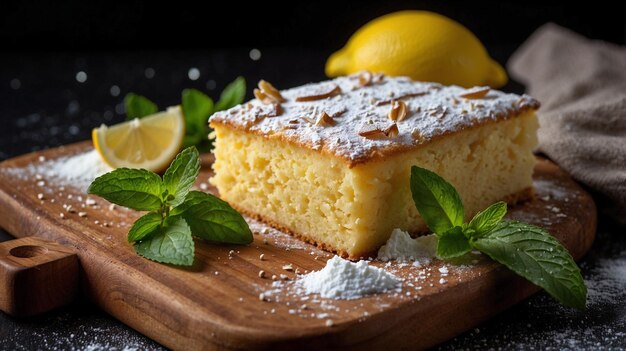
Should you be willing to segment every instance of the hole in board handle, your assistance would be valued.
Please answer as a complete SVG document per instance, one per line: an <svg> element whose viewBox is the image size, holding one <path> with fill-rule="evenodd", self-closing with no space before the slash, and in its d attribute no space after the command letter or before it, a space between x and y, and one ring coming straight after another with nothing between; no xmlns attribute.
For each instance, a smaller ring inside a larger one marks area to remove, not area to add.
<svg viewBox="0 0 626 351"><path fill-rule="evenodd" d="M41 246L27 245L23 245L25 246L20 246L13 248L9 251L9 254L15 257L22 258L30 258L47 253L49 250L45 247Z"/></svg>

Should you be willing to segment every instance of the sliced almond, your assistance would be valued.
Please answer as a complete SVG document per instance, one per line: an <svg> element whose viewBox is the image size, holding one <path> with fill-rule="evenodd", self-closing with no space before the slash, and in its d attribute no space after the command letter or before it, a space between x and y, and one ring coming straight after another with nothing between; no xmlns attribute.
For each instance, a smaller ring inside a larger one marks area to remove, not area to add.
<svg viewBox="0 0 626 351"><path fill-rule="evenodd" d="M371 85L373 77L372 73L368 71L364 71L359 75L358 80L360 86L367 86Z"/></svg>
<svg viewBox="0 0 626 351"><path fill-rule="evenodd" d="M379 127L374 125L364 127L360 132L359 130L359 135L364 137L371 138L376 138L384 136L392 138L397 136L399 133L399 131L396 123L392 123L387 127L383 129Z"/></svg>
<svg viewBox="0 0 626 351"><path fill-rule="evenodd" d="M402 121L407 115L407 107L406 103L400 100L392 100L390 104L391 108L389 112L388 113L388 118L393 121Z"/></svg>
<svg viewBox="0 0 626 351"><path fill-rule="evenodd" d="M385 77L384 73L376 73L373 78L373 82L378 83L379 83L383 82Z"/></svg>
<svg viewBox="0 0 626 351"><path fill-rule="evenodd" d="M361 129L358 134L361 136L366 137L370 137L378 135L382 133L382 130L376 126L370 125L368 125Z"/></svg>
<svg viewBox="0 0 626 351"><path fill-rule="evenodd" d="M490 90L490 88L486 87L484 88L472 89L460 95L460 97L467 99L480 99L486 96Z"/></svg>
<svg viewBox="0 0 626 351"><path fill-rule="evenodd" d="M280 104L274 104L274 116L269 116L272 117L278 116L282 115L283 111L282 105Z"/></svg>
<svg viewBox="0 0 626 351"><path fill-rule="evenodd" d="M414 140L418 142L422 142L426 139L418 128L414 128L411 133L411 135Z"/></svg>
<svg viewBox="0 0 626 351"><path fill-rule="evenodd" d="M400 100L424 95L428 94L428 91L423 91L419 92L411 93L399 96L391 99L379 100L374 103L377 106L385 105L390 103L395 100Z"/></svg>
<svg viewBox="0 0 626 351"><path fill-rule="evenodd" d="M286 124L288 125L283 125L281 128L281 130L293 130L298 129L298 124Z"/></svg>
<svg viewBox="0 0 626 351"><path fill-rule="evenodd" d="M343 109L336 111L330 115L333 118L339 117L344 114L347 110L348 109L344 108Z"/></svg>
<svg viewBox="0 0 626 351"><path fill-rule="evenodd" d="M257 99L263 103L271 103L270 98L258 88L253 89L253 93L256 99Z"/></svg>
<svg viewBox="0 0 626 351"><path fill-rule="evenodd" d="M335 86L333 89L326 93L296 97L295 101L302 102L319 100L335 96L341 94L342 92L341 88L339 86Z"/></svg>
<svg viewBox="0 0 626 351"><path fill-rule="evenodd" d="M435 106L437 107L429 108L427 111L427 113L431 116L439 119L442 118L446 115L447 111L447 107L443 107L439 105Z"/></svg>
<svg viewBox="0 0 626 351"><path fill-rule="evenodd" d="M265 94L273 99L277 102L284 102L285 100L277 89L270 83L264 80L260 80L258 84L259 89Z"/></svg>
<svg viewBox="0 0 626 351"><path fill-rule="evenodd" d="M275 117L280 116L283 112L282 106L281 105L277 103L273 103L271 109L262 111L255 115L255 122L258 122L260 119L270 117Z"/></svg>
<svg viewBox="0 0 626 351"><path fill-rule="evenodd" d="M316 122L315 120L307 116L301 116L300 118L310 124L314 125Z"/></svg>
<svg viewBox="0 0 626 351"><path fill-rule="evenodd" d="M394 123L390 125L382 132L388 137L392 137L391 138L395 137L399 134L399 130L396 123Z"/></svg>
<svg viewBox="0 0 626 351"><path fill-rule="evenodd" d="M325 112L322 112L318 118L315 122L315 125L320 126L331 126L335 124L335 122L333 118Z"/></svg>

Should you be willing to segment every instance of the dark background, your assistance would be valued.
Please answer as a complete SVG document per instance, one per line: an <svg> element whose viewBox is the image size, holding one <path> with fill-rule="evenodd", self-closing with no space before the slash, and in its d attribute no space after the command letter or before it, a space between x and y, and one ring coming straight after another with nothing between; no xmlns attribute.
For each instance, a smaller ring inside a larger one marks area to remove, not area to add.
<svg viewBox="0 0 626 351"><path fill-rule="evenodd" d="M276 4L264 1L247 4L238 1L208 2L170 1L163 5L136 1L85 1L17 1L0 3L0 161L31 151L89 139L91 129L102 123L115 123L124 119L121 101L127 92L136 92L151 98L162 108L179 103L182 88L198 88L216 99L223 87L240 74L248 80L248 97L252 86L262 77L283 88L324 79L323 66L328 55L341 47L355 30L377 16L403 9L431 10L455 19L470 29L482 40L492 57L504 64L515 49L538 27L547 22L554 22L589 37L623 45L626 37L626 6L624 2L536 3L525 1L355 1L298 1ZM544 294L539 294L486 324L443 345L442 349L509 349L546 348L569 349L626 348L626 230L601 217L599 235L591 252L581 264L590 292L590 306L584 314L562 308ZM120 324L85 301L79 302L40 318L16 320L0 313L0 350L39 349L151 349L160 347ZM503 90L522 93L524 87L512 81ZM261 59L252 61L249 54L253 48L261 51ZM199 69L200 77L193 81L188 74L191 68ZM84 83L75 79L80 71L87 75ZM0 229L0 241L10 237Z"/></svg>
<svg viewBox="0 0 626 351"><path fill-rule="evenodd" d="M465 25L479 37L496 60L504 64L515 49L538 27L547 22L555 22L592 38L623 44L626 36L626 6L623 1L539 4L525 1L319 1L296 1L287 3L255 2L246 5L238 1L207 2L171 1L165 3L130 1L26 1L0 2L0 122L0 160L22 153L74 141L88 139L90 130L101 123L116 123L124 118L121 102L125 94L132 91L147 96L163 107L179 103L181 89L197 88L216 98L223 87L240 74L253 84L262 78L284 88L324 79L323 68L328 55L342 46L356 29L377 16L403 9L424 9L447 15ZM262 52L260 60L252 61L248 54L254 47ZM187 74L192 67L200 70L200 79L190 80ZM504 90L521 92L524 88L512 81ZM87 80L81 83L75 79L78 72L86 72ZM250 98L252 84L247 84Z"/></svg>
<svg viewBox="0 0 626 351"><path fill-rule="evenodd" d="M5 49L48 50L60 51L88 50L92 51L161 49L206 49L230 47L292 47L317 48L327 51L338 49L355 30L368 21L383 14L404 9L430 10L450 17L465 25L489 46L521 43L535 28L549 21L571 28L586 36L620 43L624 42L624 3L620 1L575 1L561 2L503 1L331 1L325 0L283 2L260 1L245 3L240 1L196 2L183 0L163 2L119 1L38 1L26 0L2 5L0 17L0 39Z"/></svg>

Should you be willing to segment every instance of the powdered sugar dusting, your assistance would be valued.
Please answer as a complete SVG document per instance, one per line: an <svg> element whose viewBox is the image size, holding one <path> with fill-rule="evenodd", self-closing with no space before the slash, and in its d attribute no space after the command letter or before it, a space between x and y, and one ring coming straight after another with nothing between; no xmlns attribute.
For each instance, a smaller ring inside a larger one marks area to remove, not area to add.
<svg viewBox="0 0 626 351"><path fill-rule="evenodd" d="M467 99L460 97L467 90L458 86L443 86L435 83L415 82L406 77L386 77L381 81L368 86L359 86L358 74L281 91L282 96L287 100L281 104L283 112L280 116L271 117L276 109L275 105L267 105L256 99L228 110L216 113L211 118L211 122L227 124L261 134L269 138L283 138L298 144L333 154L353 162L359 162L393 149L407 148L424 143L435 137L461 130L470 126L511 116L526 108L538 108L538 102L527 95L520 96L492 90L482 99ZM397 123L399 134L395 137L370 138L359 135L359 131L374 126L385 128L392 123L387 116L390 109L389 100L402 99L407 105L407 117ZM302 102L294 101L299 97L327 92L338 86L342 93L333 97L319 100ZM323 112L334 117L334 125L319 126L312 122Z"/></svg>
<svg viewBox="0 0 626 351"><path fill-rule="evenodd" d="M319 293L321 297L339 299L357 299L369 294L385 292L398 289L401 283L400 279L383 269L369 265L367 261L361 261L354 263L336 256L330 259L322 270L310 273L303 276L296 284L301 285L308 294Z"/></svg>

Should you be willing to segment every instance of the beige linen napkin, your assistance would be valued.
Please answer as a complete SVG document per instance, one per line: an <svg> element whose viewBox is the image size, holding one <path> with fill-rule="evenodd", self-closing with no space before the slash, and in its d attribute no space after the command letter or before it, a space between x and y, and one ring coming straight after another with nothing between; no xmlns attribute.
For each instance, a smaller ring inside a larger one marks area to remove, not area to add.
<svg viewBox="0 0 626 351"><path fill-rule="evenodd" d="M599 41L592 41L554 24L546 24L536 31L514 54L508 63L509 73L516 79L526 84L529 94L541 101L542 105L538 114L540 122L539 137L539 151L545 154L567 171L577 180L608 199L601 201L620 222L626 222L626 48Z"/></svg>

